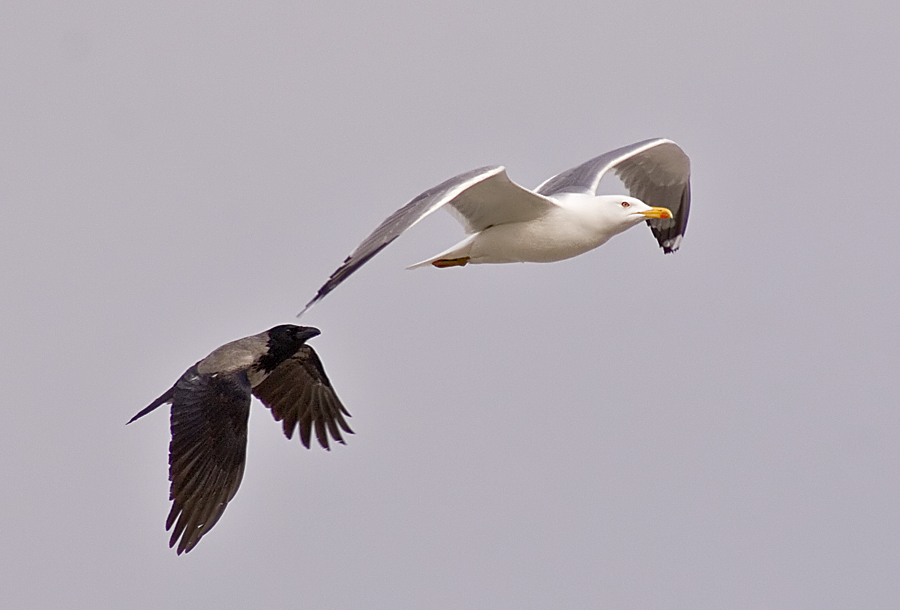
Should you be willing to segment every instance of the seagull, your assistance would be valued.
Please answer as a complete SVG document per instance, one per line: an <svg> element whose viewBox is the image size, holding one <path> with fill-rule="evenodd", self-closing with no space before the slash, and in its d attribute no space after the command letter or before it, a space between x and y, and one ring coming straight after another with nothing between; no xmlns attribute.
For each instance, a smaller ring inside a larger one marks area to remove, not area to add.
<svg viewBox="0 0 900 610"><path fill-rule="evenodd" d="M299 425L299 439L309 449L313 428L320 446L329 450L329 434L334 441L344 444L341 431L353 434L344 417L349 415L332 388L316 352L304 342L320 334L317 328L281 324L262 333L224 344L188 369L172 387L131 419L129 424L164 404L171 404L171 436L169 460L170 498L173 502L166 524L166 531L172 529L169 547L178 543L177 554L190 551L216 523L237 491L244 472L251 393L271 410L276 421L283 421L284 435L290 440Z"/></svg>
<svg viewBox="0 0 900 610"><path fill-rule="evenodd" d="M462 173L422 193L383 221L346 259L299 314L304 313L401 234L433 212L446 205L468 234L461 242L437 255L413 265L409 269L430 265L441 268L487 263L552 262L574 257L602 245L615 235L643 221L647 222L664 253L674 253L679 247L687 225L690 201L690 159L674 141L657 137L613 150L548 179L532 191L510 180L503 166L488 166ZM621 179L631 195L597 195L596 190L601 179L609 170Z"/></svg>

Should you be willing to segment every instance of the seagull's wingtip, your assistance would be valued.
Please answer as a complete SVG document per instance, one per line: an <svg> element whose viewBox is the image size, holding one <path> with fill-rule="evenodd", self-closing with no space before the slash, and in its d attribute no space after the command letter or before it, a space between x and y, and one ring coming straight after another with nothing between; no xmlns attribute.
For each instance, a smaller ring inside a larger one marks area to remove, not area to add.
<svg viewBox="0 0 900 610"><path fill-rule="evenodd" d="M305 305L303 309L297 314L296 313L296 318L299 318L305 314L320 298L317 296Z"/></svg>

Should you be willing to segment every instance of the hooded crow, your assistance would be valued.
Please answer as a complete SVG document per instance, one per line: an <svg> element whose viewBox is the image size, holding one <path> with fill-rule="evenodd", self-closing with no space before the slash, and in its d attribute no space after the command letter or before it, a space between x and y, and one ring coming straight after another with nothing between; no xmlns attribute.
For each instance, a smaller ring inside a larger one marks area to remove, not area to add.
<svg viewBox="0 0 900 610"><path fill-rule="evenodd" d="M345 419L349 414L336 395L316 353L305 341L321 333L315 327L280 325L261 333L225 344L188 369L172 387L131 419L131 423L164 404L171 404L171 439L169 453L170 498L173 502L166 524L167 531L171 529L170 548L178 542L177 554L190 551L216 523L237 491L244 472L251 393L271 410L276 421L282 421L285 436L290 440L298 426L300 441L309 449L313 430L320 445L329 450L329 438L343 444L342 432L353 433Z"/></svg>

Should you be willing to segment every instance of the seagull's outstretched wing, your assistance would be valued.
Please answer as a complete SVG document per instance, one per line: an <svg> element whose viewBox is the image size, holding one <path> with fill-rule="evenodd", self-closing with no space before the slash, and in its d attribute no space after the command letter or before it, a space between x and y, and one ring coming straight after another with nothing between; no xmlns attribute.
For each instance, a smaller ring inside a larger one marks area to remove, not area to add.
<svg viewBox="0 0 900 610"><path fill-rule="evenodd" d="M552 200L521 187L510 180L502 166L491 166L468 171L452 178L422 193L390 216L375 229L345 260L302 311L301 315L405 231L446 204L468 233L474 233L496 224L531 220L539 217L556 205Z"/></svg>
<svg viewBox="0 0 900 610"><path fill-rule="evenodd" d="M250 386L244 371L228 374L200 375L195 365L186 372L171 390L171 439L169 460L170 498L173 502L166 524L166 530L172 529L170 548L178 542L177 554L191 550L216 523L237 491L244 472L250 399Z"/></svg>
<svg viewBox="0 0 900 610"><path fill-rule="evenodd" d="M329 449L329 434L334 441L344 444L341 429L346 433L353 433L344 416L351 416L338 398L329 381L320 360L311 346L304 345L291 357L280 364L262 381L253 388L253 394L271 410L276 421L283 421L284 435L290 440L299 424L299 436L302 443L309 449L313 428L320 446Z"/></svg>
<svg viewBox="0 0 900 610"><path fill-rule="evenodd" d="M567 191L595 193L601 178L610 170L621 179L631 195L654 207L665 207L672 211L674 217L670 219L653 219L647 221L664 252L669 253L678 249L688 221L690 201L690 162L688 157L676 143L668 139L658 138L643 141L608 152L553 177L541 184L535 191L539 194L548 196Z"/></svg>

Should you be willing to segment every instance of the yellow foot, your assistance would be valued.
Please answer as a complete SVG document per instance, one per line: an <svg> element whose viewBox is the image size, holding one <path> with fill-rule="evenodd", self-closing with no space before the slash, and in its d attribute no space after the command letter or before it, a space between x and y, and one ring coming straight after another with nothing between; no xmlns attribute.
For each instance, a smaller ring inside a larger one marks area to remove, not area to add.
<svg viewBox="0 0 900 610"><path fill-rule="evenodd" d="M451 259L440 259L432 262L432 265L438 268L443 268L457 266L465 266L471 258L469 256Z"/></svg>

